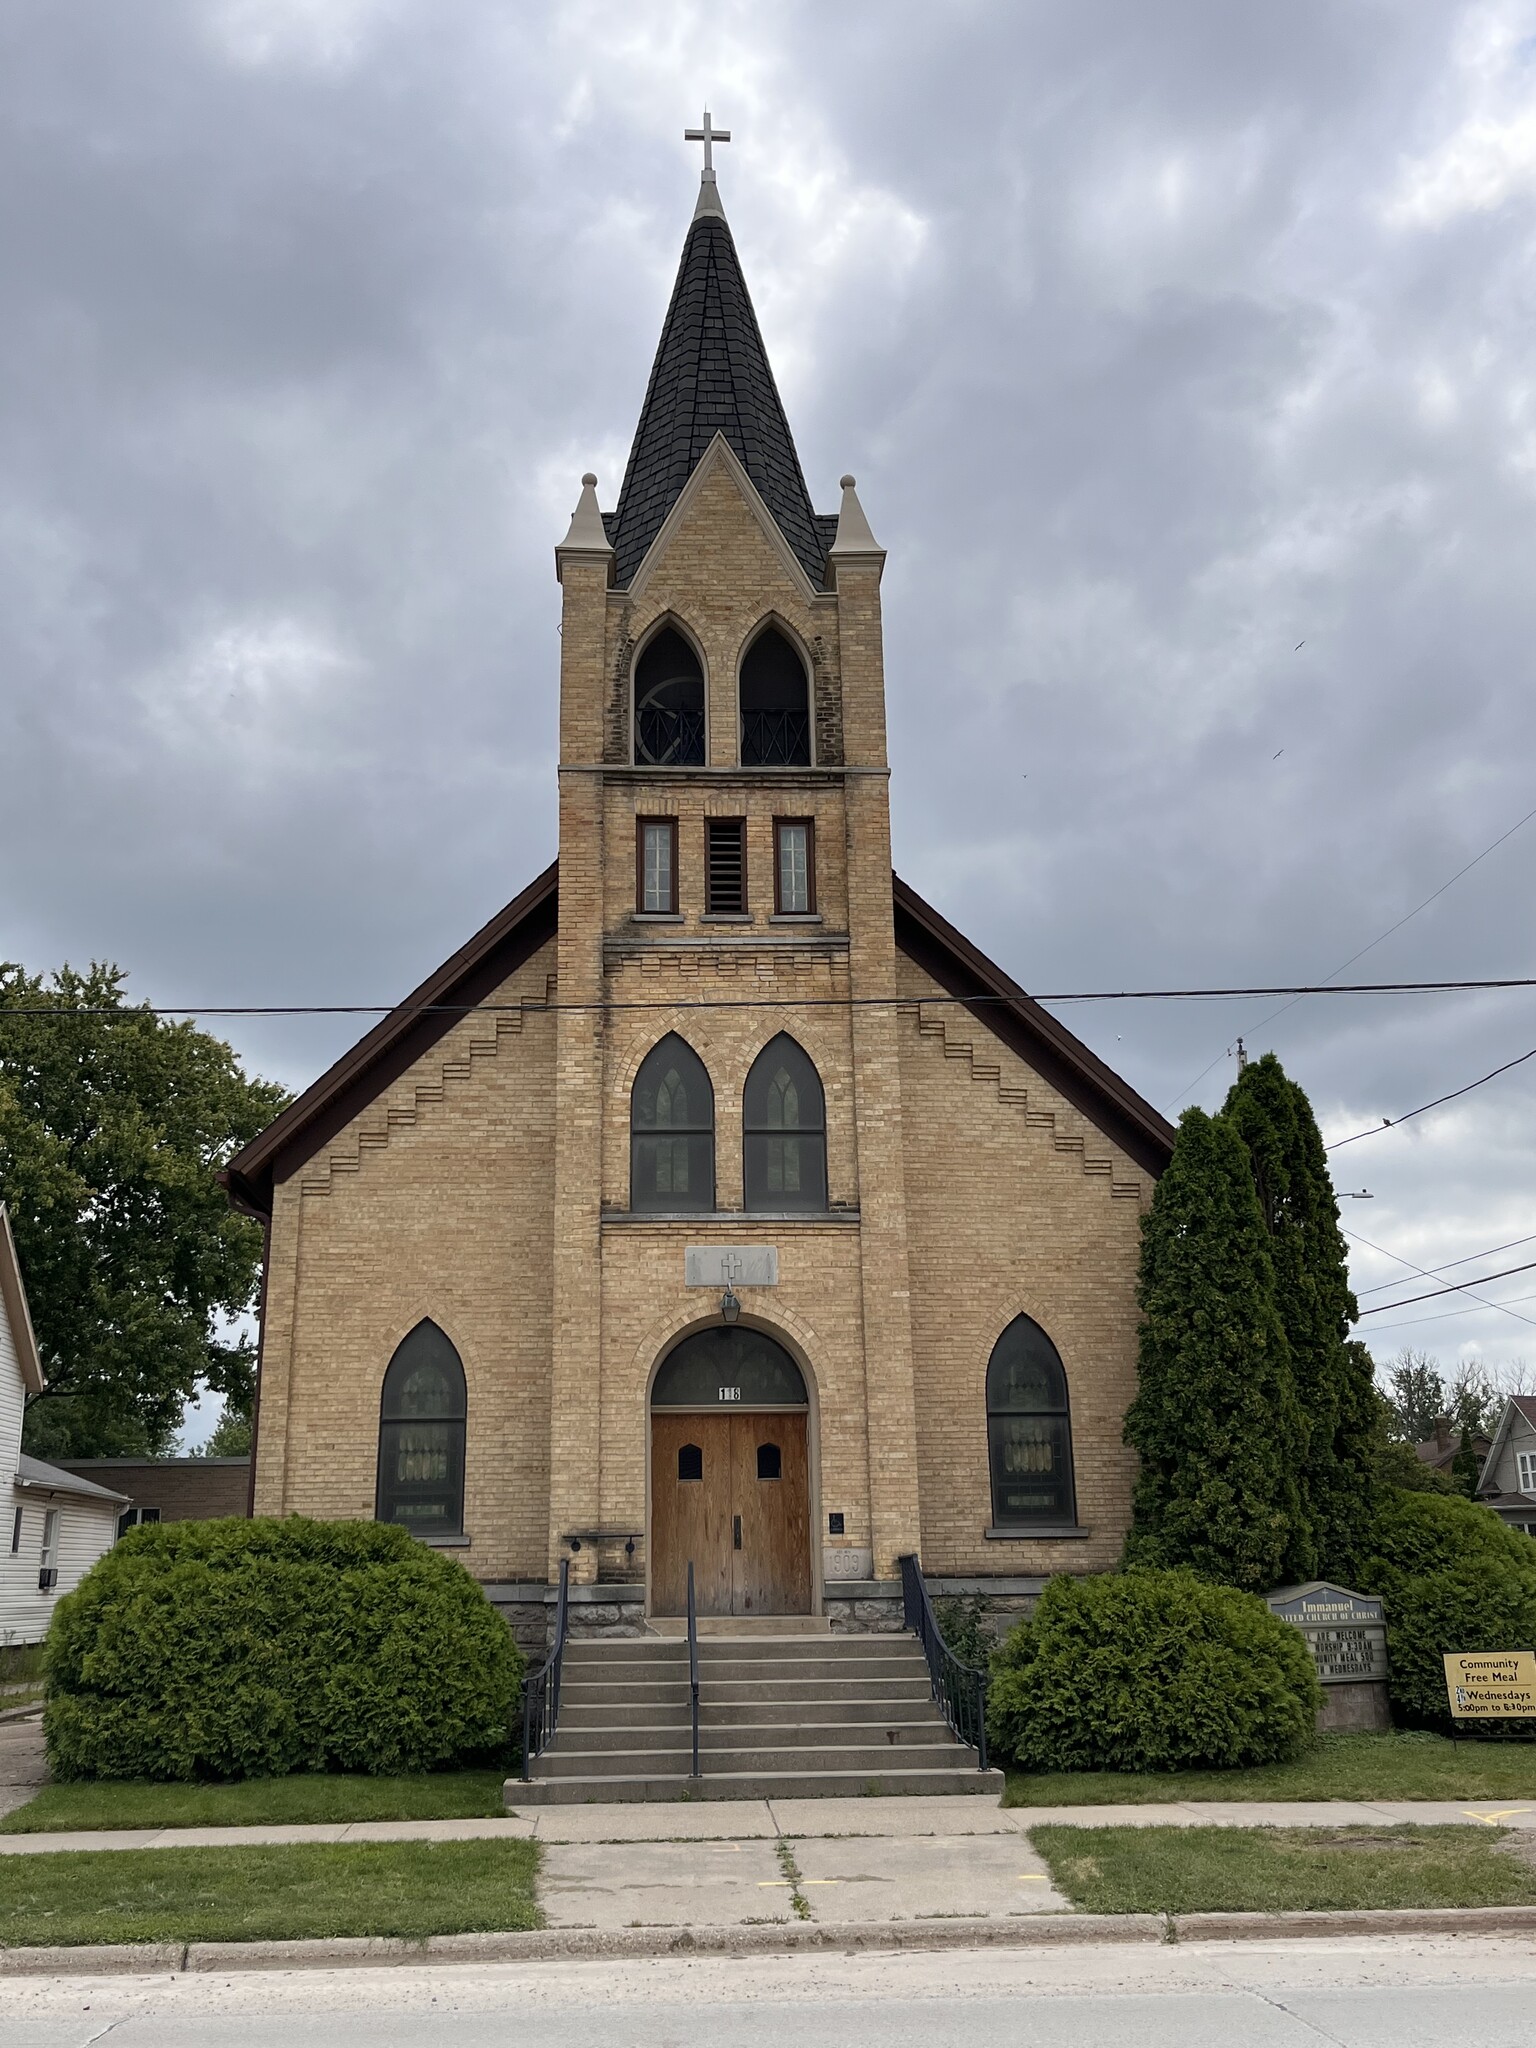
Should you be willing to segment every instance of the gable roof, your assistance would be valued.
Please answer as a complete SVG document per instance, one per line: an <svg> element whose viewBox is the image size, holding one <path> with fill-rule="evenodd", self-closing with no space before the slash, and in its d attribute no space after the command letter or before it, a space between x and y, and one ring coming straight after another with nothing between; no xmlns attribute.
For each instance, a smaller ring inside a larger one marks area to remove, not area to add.
<svg viewBox="0 0 1536 2048"><path fill-rule="evenodd" d="M902 880L893 875L896 944L949 993L975 1005L971 1013L1146 1171L1160 1176L1171 1154L1176 1131L1169 1121Z"/></svg>
<svg viewBox="0 0 1536 2048"><path fill-rule="evenodd" d="M260 1134L229 1161L218 1177L236 1207L258 1218L270 1217L275 1183L287 1179L453 1027L466 1007L485 1000L513 971L556 934L557 864L553 863L311 1085Z"/></svg>
<svg viewBox="0 0 1536 2048"><path fill-rule="evenodd" d="M42 1393L45 1382L7 1208L0 1201L0 1306L9 1327L25 1388L31 1394Z"/></svg>
<svg viewBox="0 0 1536 2048"><path fill-rule="evenodd" d="M1491 1487L1493 1471L1502 1453L1509 1434L1512 1420L1517 1415L1530 1426L1536 1429L1536 1396L1512 1395L1507 1397L1487 1453L1483 1460L1477 1483L1477 1493L1482 1496L1485 1488Z"/></svg>
<svg viewBox="0 0 1536 2048"><path fill-rule="evenodd" d="M219 1177L235 1206L258 1218L270 1217L275 1184L290 1177L459 1021L464 1009L484 1000L557 930L558 866L555 862L294 1101L269 1127L232 1159ZM971 1012L1139 1164L1156 1176L1172 1152L1173 1128L1158 1112L899 878L893 877L897 945L950 993L975 1006Z"/></svg>
<svg viewBox="0 0 1536 2048"><path fill-rule="evenodd" d="M615 552L614 580L627 587L697 463L718 432L725 436L816 589L823 587L827 540L813 508L728 225L715 206L696 214L687 236L615 513L603 522Z"/></svg>
<svg viewBox="0 0 1536 2048"><path fill-rule="evenodd" d="M129 1496L102 1486L73 1473L25 1454L20 1454L14 1484L19 1490L35 1489L89 1499L118 1506L128 1505Z"/></svg>

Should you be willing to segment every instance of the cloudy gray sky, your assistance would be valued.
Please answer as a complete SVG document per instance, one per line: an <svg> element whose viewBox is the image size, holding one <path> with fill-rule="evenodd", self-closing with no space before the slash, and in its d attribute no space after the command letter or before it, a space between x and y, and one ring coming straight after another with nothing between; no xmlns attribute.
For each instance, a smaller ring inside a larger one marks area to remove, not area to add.
<svg viewBox="0 0 1536 2048"><path fill-rule="evenodd" d="M1274 984L1329 976L1536 807L1536 376L1536 3L1296 0L1279 9L1212 0L781 0L772 9L725 0L133 0L12 0L0 16L0 760L0 951L35 967L114 958L137 995L168 1003L387 1001L400 995L544 865L555 850L556 589L551 556L588 465L612 505L697 184L697 154L680 137L706 101L735 138L720 154L722 190L817 504L850 468L889 560L885 586L898 868L1031 989ZM1536 992L1095 1007L1061 1013L1158 1105L1220 1101L1235 1035L1276 1050L1310 1090L1330 1139L1392 1118L1536 1046ZM1347 1226L1405 1261L1431 1268L1536 1232L1536 1061L1457 1104L1337 1155ZM1349 970L1349 980L1514 975L1530 971L1536 818ZM1536 1272L1484 1289L1505 1311L1444 1299L1367 1320L1374 1347L1536 1361ZM297 1088L349 1042L345 1025L252 1020L230 1028L249 1061ZM1361 1243L1357 1286L1432 1286ZM1536 1242L1455 1269L1457 1280L1536 1256Z"/></svg>

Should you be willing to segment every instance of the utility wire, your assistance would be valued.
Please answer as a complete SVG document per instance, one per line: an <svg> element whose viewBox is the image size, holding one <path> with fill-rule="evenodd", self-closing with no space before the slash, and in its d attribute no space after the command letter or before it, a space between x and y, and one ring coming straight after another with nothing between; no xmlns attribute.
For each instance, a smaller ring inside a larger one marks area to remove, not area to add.
<svg viewBox="0 0 1536 2048"><path fill-rule="evenodd" d="M967 1010L1028 1000L1042 1006L1131 1001L1205 1001L1280 995L1394 995L1460 993L1536 987L1536 976L1453 980L1311 985L1295 987L1137 989L953 996L911 995L856 997L779 994L737 998L695 998L578 1002L545 1001L255 1005L165 1005L126 1002L118 1006L9 1005L0 999L0 1018L124 1018L145 1013L164 1019L388 1015L398 1013L415 1016L514 1013L621 1013L676 1010L863 1009L956 1006Z"/></svg>
<svg viewBox="0 0 1536 2048"><path fill-rule="evenodd" d="M1478 1088L1536 1057L1536 1047L1474 1081L1449 1092L1394 1119L1384 1119L1377 1125L1326 1146L1324 1150L1330 1152L1393 1128Z"/></svg>
<svg viewBox="0 0 1536 2048"><path fill-rule="evenodd" d="M1409 1261L1403 1260L1362 1238L1355 1240L1406 1266L1421 1277L1437 1278L1462 1264L1474 1262L1524 1244L1536 1241L1536 1233L1450 1261L1431 1269L1419 1268ZM1357 1297L1362 1299L1373 1293L1387 1290L1401 1282L1386 1282L1361 1290L1356 1290ZM1354 1237L1354 1233L1346 1231L1346 1235Z"/></svg>
<svg viewBox="0 0 1536 2048"><path fill-rule="evenodd" d="M1351 966L1394 934L1430 905L1536 816L1534 807L1421 902L1325 978L1325 982L1330 983ZM1250 1032L1260 1030L1307 995L1322 992L1317 989L1300 989L1286 992L1290 999L1253 1026ZM1179 1095L1164 1106L1165 1112L1177 1107L1228 1054L1224 1048Z"/></svg>
<svg viewBox="0 0 1536 2048"><path fill-rule="evenodd" d="M1382 1304L1360 1312L1362 1321L1365 1316L1386 1312L1453 1293L1469 1291L1473 1287L1527 1271L1536 1270L1536 1261L1531 1261L1493 1274L1481 1276L1467 1283L1455 1283L1418 1296L1404 1298L1389 1304ZM1499 1304L1484 1304L1491 1307Z"/></svg>
<svg viewBox="0 0 1536 2048"><path fill-rule="evenodd" d="M1483 1312L1488 1308L1502 1308L1513 1315L1517 1312L1507 1304L1493 1303L1484 1303L1480 1306L1419 1318L1407 1319L1400 1323L1378 1327L1373 1334L1378 1337L1396 1330L1414 1327L1443 1320L1454 1320L1464 1316ZM1536 1294L1514 1298L1518 1303L1536 1301ZM1536 1319L1517 1315L1515 1319L1532 1324Z"/></svg>
<svg viewBox="0 0 1536 2048"><path fill-rule="evenodd" d="M1366 1245L1370 1251L1380 1251L1380 1255L1397 1266L1406 1266L1411 1274L1417 1274L1420 1280L1434 1280L1437 1275L1423 1270L1423 1266L1415 1266L1412 1260L1406 1260L1401 1251L1389 1251L1385 1245L1377 1245L1356 1231L1343 1231L1343 1224L1338 1228L1357 1245ZM1499 1309L1503 1315L1510 1315L1519 1323L1530 1323L1536 1330L1536 1321L1499 1300L1489 1300L1486 1294L1473 1294L1473 1298L1485 1309ZM1483 1280L1467 1280L1463 1283L1468 1293L1476 1286L1483 1286ZM1380 1303L1381 1309L1397 1309L1402 1303L1392 1303ZM1501 1245L1502 1251L1511 1251L1514 1245ZM1393 1280L1388 1286L1401 1286L1401 1280ZM1436 1321L1436 1317L1423 1317L1422 1321ZM1474 1254L1478 1257L1487 1257L1487 1251ZM1397 1323L1391 1323L1388 1329L1397 1329ZM1524 1300L1523 1294L1518 1294L1515 1300ZM1516 1239L1516 1243L1522 1243L1523 1239ZM1374 1313L1368 1309L1366 1316ZM1461 1264L1459 1259L1453 1264Z"/></svg>

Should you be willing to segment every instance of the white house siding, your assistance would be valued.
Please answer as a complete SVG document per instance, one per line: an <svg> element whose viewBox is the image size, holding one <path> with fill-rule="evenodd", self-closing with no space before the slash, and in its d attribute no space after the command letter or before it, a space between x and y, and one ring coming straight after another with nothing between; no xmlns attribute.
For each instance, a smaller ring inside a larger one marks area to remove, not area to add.
<svg viewBox="0 0 1536 2048"><path fill-rule="evenodd" d="M96 1501L68 1495L48 1496L38 1490L11 1489L6 1500L3 1529L0 1533L0 1643L38 1643L46 1636L56 1600L79 1584L84 1574L115 1542L119 1508L113 1501ZM59 1509L58 1578L53 1590L44 1594L38 1587L45 1517L48 1508ZM17 1554L10 1551L16 1506L22 1509L21 1545Z"/></svg>

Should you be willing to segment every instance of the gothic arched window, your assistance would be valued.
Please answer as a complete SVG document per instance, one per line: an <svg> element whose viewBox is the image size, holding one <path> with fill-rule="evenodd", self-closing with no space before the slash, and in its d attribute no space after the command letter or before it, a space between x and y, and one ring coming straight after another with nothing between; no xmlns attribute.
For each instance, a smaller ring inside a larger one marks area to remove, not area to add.
<svg viewBox="0 0 1536 2048"><path fill-rule="evenodd" d="M714 1207L714 1138L713 1091L703 1063L682 1038L673 1032L660 1041L644 1059L633 1085L631 1103L631 1209L639 1211L711 1211Z"/></svg>
<svg viewBox="0 0 1536 2048"><path fill-rule="evenodd" d="M462 1362L452 1342L435 1322L425 1318L400 1342L385 1373L382 1391L376 1505L376 1519L403 1525L421 1537L462 1535L466 1414L466 1385Z"/></svg>
<svg viewBox="0 0 1536 2048"><path fill-rule="evenodd" d="M698 655L676 627L665 626L644 649L634 671L634 756L636 763L677 767L701 765L705 762L705 682Z"/></svg>
<svg viewBox="0 0 1536 2048"><path fill-rule="evenodd" d="M770 625L754 639L740 667L740 761L743 766L802 766L811 764L811 747L808 680L803 658L783 633Z"/></svg>
<svg viewBox="0 0 1536 2048"><path fill-rule="evenodd" d="M772 1211L791 1210L824 1211L827 1206L826 1140L824 1094L815 1066L793 1038L781 1033L761 1052L747 1076L743 1107L744 1193L746 1210Z"/></svg>
<svg viewBox="0 0 1536 2048"><path fill-rule="evenodd" d="M987 1369L986 1392L993 1518L996 1527L1028 1525L1075 1526L1076 1517L1068 1392L1062 1361L1047 1334L1030 1318L1021 1314L1005 1329L993 1349Z"/></svg>

